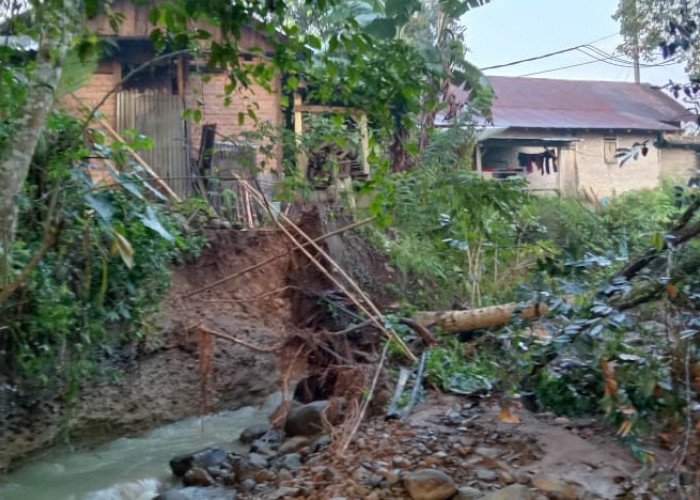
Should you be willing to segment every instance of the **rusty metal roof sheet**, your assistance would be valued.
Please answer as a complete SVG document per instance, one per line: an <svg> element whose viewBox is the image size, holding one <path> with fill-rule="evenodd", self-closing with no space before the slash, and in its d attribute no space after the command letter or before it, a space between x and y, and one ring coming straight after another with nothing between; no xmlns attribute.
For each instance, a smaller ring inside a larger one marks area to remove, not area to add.
<svg viewBox="0 0 700 500"><path fill-rule="evenodd" d="M696 119L684 106L662 91L647 84L637 84L624 82L563 80L536 78L491 76L489 79L494 88L496 96L492 105L493 125L497 127L568 129L621 129L667 131L678 131L681 121L688 121Z"/></svg>

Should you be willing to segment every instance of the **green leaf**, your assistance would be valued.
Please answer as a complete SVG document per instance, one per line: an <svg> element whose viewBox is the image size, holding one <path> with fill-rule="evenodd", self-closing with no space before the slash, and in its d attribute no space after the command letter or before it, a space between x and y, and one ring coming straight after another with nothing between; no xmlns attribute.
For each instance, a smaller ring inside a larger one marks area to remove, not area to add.
<svg viewBox="0 0 700 500"><path fill-rule="evenodd" d="M421 9L421 4L420 0L386 0L385 5L385 10L387 17L394 18L398 24L405 24L413 14Z"/></svg>
<svg viewBox="0 0 700 500"><path fill-rule="evenodd" d="M87 18L90 19L94 18L97 15L98 11L98 0L85 0L85 10Z"/></svg>
<svg viewBox="0 0 700 500"><path fill-rule="evenodd" d="M321 40L317 37L313 35L308 35L308 42L311 47L315 49L320 50L322 46Z"/></svg>
<svg viewBox="0 0 700 500"><path fill-rule="evenodd" d="M118 252L126 266L130 269L134 267L134 262L133 258L134 252L130 242L122 235L118 233L116 229L112 228L111 233L113 236L112 253L115 254Z"/></svg>
<svg viewBox="0 0 700 500"><path fill-rule="evenodd" d="M174 236L168 232L160 222L152 206L148 205L146 209L145 215L140 215L141 220L145 226L155 231L164 238L171 242L174 242Z"/></svg>
<svg viewBox="0 0 700 500"><path fill-rule="evenodd" d="M99 194L94 195L88 192L84 197L89 206L108 224L110 223L115 210L113 205L109 199L105 195Z"/></svg>
<svg viewBox="0 0 700 500"><path fill-rule="evenodd" d="M120 185L129 192L139 199L144 200L143 194L141 192L135 182L130 180L126 181L120 181Z"/></svg>
<svg viewBox="0 0 700 500"><path fill-rule="evenodd" d="M366 32L378 39L391 39L395 37L397 29L395 20L387 18L377 18L371 22L364 28Z"/></svg>
<svg viewBox="0 0 700 500"><path fill-rule="evenodd" d="M659 251L663 250L664 246L664 240L663 236L660 232L656 232L652 234L651 242L652 246L657 250Z"/></svg>

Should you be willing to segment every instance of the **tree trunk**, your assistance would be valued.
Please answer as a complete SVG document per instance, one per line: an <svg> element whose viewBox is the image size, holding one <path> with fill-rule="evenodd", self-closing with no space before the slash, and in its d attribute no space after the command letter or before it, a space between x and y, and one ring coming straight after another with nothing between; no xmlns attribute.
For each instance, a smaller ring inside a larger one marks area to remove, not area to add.
<svg viewBox="0 0 700 500"><path fill-rule="evenodd" d="M511 321L513 314L521 307L519 317L525 319L539 317L547 312L548 306L543 303L534 303L524 307L519 303L510 303L471 310L457 311L423 312L414 313L413 319L416 323L426 328L434 326L441 328L444 332L456 332L490 328L507 324Z"/></svg>
<svg viewBox="0 0 700 500"><path fill-rule="evenodd" d="M18 212L16 201L27 175L35 148L47 115L53 104L54 95L60 79L64 59L72 37L72 27L77 24L71 20L71 15L75 15L77 6L74 0L63 0L61 7L52 7L51 16L56 23L49 23L40 16L37 24L42 31L40 47L36 56L36 63L31 76L24 103L17 120L13 121L14 133L11 138L11 150L0 158L0 286L6 284L10 278L8 264L15 236Z"/></svg>

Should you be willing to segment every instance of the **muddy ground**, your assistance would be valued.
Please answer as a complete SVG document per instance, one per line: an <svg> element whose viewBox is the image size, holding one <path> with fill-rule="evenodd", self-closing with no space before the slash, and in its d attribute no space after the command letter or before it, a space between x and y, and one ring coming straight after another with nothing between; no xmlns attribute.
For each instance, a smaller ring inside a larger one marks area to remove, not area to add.
<svg viewBox="0 0 700 500"><path fill-rule="evenodd" d="M0 471L10 468L25 458L39 455L68 435L73 446L93 445L116 437L138 435L158 426L201 412L198 348L198 335L187 328L201 322L209 328L261 345L274 343L284 336L291 317L292 304L287 294L275 293L260 300L248 300L286 286L290 259L282 259L210 291L188 298L183 297L197 288L229 275L266 257L287 250L284 242L275 232L263 231L254 232L222 230L209 232L210 242L197 260L174 270L172 287L155 322L153 332L144 341L123 346L102 363L102 367L114 375L89 382L70 406L65 405L57 390L45 391L30 390L22 383L0 384ZM260 403L272 391L277 390L279 377L274 355L254 352L239 345L218 338L215 342L213 363L205 411L232 410L246 405Z"/></svg>

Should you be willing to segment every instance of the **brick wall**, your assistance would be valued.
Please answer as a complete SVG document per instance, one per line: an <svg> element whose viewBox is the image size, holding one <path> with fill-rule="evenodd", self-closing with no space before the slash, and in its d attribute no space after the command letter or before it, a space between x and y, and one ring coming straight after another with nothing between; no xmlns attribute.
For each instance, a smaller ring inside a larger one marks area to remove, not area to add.
<svg viewBox="0 0 700 500"><path fill-rule="evenodd" d="M225 105L225 86L230 83L227 75L223 73L209 73L209 82L204 82L201 76L192 73L186 83L186 99L188 107L201 110L202 116L199 123L191 122L191 130L193 150L193 156L197 158L203 124L217 124L217 140L244 140L243 133L258 131L263 123L279 128L283 121L280 99L280 80L277 76L272 83L272 93L259 85L251 84L249 88L236 88L230 95L230 105ZM278 169L281 163L282 150L281 145L274 145L271 157L267 157L258 149L256 156L257 163L267 171ZM270 145L270 140L256 140L256 146ZM250 107L255 113L258 123L247 114ZM239 112L243 117L243 123L239 123ZM196 105L199 99L201 105Z"/></svg>
<svg viewBox="0 0 700 500"><path fill-rule="evenodd" d="M101 101L107 93L111 91L114 86L120 82L121 78L121 67L119 63L115 62L105 62L100 64L96 73L90 78L86 84L71 94L67 95L62 98L61 104L80 116L80 107L87 106L91 108ZM104 116L105 120L114 127L116 127L116 110L117 100L116 93L113 93L99 109Z"/></svg>
<svg viewBox="0 0 700 500"><path fill-rule="evenodd" d="M698 168L698 155L692 149L674 148L665 148L661 150L661 176L667 178L677 181L686 181L691 174L691 170Z"/></svg>
<svg viewBox="0 0 700 500"><path fill-rule="evenodd" d="M640 156L638 160L630 160L620 167L618 162L606 163L604 156L604 141L606 137L617 138L617 147L630 147L633 143L649 140L653 143L654 135L644 135L631 133L617 134L602 134L587 133L578 135L581 140L575 143L576 159L576 167L579 191L585 191L593 194L599 198L635 189L652 188L658 186L661 171L659 150L651 145L646 157Z"/></svg>
<svg viewBox="0 0 700 500"><path fill-rule="evenodd" d="M688 176L687 168L695 164L692 150L668 149L660 150L650 145L647 156L626 162L622 168L617 160L609 163L605 161L605 138L616 138L616 147L630 147L634 142L654 141L654 134L598 132L563 133L558 131L527 131L509 130L508 135L512 137L540 137L569 136L576 138L568 147L562 147L558 163L559 173L552 175L542 175L536 171L527 176L531 189L537 192L552 192L559 189L566 195L574 195L584 191L599 198L635 189L652 188L658 186L660 178L664 176L679 178ZM498 150L497 159L510 166L516 166L518 152L539 153L544 149L540 147L509 147Z"/></svg>

